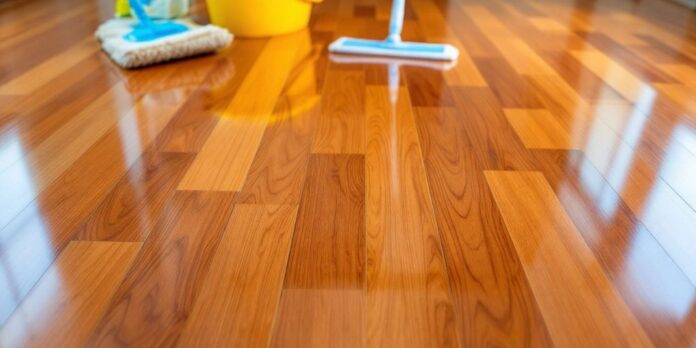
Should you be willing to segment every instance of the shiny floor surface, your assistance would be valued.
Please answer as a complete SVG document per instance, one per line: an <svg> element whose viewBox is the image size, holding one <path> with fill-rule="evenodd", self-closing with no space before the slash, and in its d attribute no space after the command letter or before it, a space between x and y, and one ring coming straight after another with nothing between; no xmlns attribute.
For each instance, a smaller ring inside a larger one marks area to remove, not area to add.
<svg viewBox="0 0 696 348"><path fill-rule="evenodd" d="M135 71L118 70L100 50L91 33L112 12L112 1L44 0L0 2L0 347L143 346L236 347L420 347L443 346L478 347L692 347L696 345L696 13L664 0L577 0L408 0L403 37L410 41L450 42L462 51L457 64L328 55L325 46L340 35L383 38L389 20L388 0L328 0L315 6L309 30L281 37L237 41L222 53ZM197 19L206 21L204 4L197 4Z"/></svg>

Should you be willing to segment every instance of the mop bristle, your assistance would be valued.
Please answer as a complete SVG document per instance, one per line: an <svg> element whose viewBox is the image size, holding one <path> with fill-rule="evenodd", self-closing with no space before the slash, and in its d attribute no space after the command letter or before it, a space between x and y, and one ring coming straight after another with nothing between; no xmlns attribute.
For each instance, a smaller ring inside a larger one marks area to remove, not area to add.
<svg viewBox="0 0 696 348"><path fill-rule="evenodd" d="M232 35L226 30L213 25L198 26L192 23L179 21L189 27L188 31L154 40L143 42L134 42L125 40L123 36L132 30L133 21L126 19L113 19L106 22L99 27L96 33L97 38L101 41L102 49L106 51L113 61L123 68L135 68L211 52L227 46L232 40Z"/></svg>

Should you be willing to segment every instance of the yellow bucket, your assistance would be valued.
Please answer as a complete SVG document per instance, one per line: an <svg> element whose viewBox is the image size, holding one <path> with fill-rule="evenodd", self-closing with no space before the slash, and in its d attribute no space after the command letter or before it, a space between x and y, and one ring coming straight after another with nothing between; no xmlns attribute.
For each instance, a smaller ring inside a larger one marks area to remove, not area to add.
<svg viewBox="0 0 696 348"><path fill-rule="evenodd" d="M260 37L278 35L297 31L307 26L310 15L312 3L322 0L207 0L207 6L211 22L216 25L224 27L237 36L248 37Z"/></svg>

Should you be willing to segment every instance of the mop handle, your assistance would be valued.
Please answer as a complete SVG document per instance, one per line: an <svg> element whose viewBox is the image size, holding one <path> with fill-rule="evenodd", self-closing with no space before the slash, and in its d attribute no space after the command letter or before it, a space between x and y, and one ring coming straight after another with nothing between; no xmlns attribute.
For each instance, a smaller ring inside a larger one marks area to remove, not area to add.
<svg viewBox="0 0 696 348"><path fill-rule="evenodd" d="M138 20L138 21L144 25L148 25L152 24L152 21L146 12L140 1L141 0L128 0L128 2L135 15L135 16Z"/></svg>
<svg viewBox="0 0 696 348"><path fill-rule="evenodd" d="M400 40L400 35L402 30L404 13L405 4L405 0L393 0L392 7L389 29L389 34L387 40L399 42Z"/></svg>

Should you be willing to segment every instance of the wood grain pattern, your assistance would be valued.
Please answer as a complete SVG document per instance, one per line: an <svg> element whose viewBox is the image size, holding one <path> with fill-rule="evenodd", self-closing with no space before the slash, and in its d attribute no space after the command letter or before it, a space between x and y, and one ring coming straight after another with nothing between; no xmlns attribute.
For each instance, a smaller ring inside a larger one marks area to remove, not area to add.
<svg viewBox="0 0 696 348"><path fill-rule="evenodd" d="M278 305L297 209L291 206L251 205L242 204L235 207L224 235L217 250L197 300L178 343L181 346L227 347L231 344L252 347L266 346L269 342Z"/></svg>
<svg viewBox="0 0 696 348"><path fill-rule="evenodd" d="M264 132L268 118L271 114L287 78L298 56L304 53L308 37L304 31L292 35L275 38L270 40L256 61L228 107L221 113L221 117L179 185L180 190L205 190L238 191L242 186ZM264 90L263 94L258 95L257 90Z"/></svg>
<svg viewBox="0 0 696 348"><path fill-rule="evenodd" d="M176 341L184 327L185 319L190 315L196 298L200 294L203 282L232 211L234 194L226 192L202 192L189 191L177 193L139 255L133 262L132 268L116 292L105 314L90 339L89 346L135 345L148 346L171 345Z"/></svg>
<svg viewBox="0 0 696 348"><path fill-rule="evenodd" d="M364 346L365 312L365 230L364 226L365 212L364 159L362 155L322 155L312 155L294 233L291 253L288 261L282 298L272 346L326 346L338 341L340 346L351 347Z"/></svg>
<svg viewBox="0 0 696 348"><path fill-rule="evenodd" d="M190 154L146 152L132 167L92 214L82 227L75 238L82 240L96 240L144 242L157 221L166 204L173 195L177 183L192 160Z"/></svg>
<svg viewBox="0 0 696 348"><path fill-rule="evenodd" d="M44 275L18 309L16 314L0 329L0 342L3 346L12 347L80 346L84 344L106 308L114 292L124 276L141 245L139 243L93 242L72 242L68 246Z"/></svg>
<svg viewBox="0 0 696 348"><path fill-rule="evenodd" d="M398 103L390 104L388 88L381 86L368 86L366 91L368 120L367 127L366 176L367 290L367 344L393 346L456 345L458 341L443 256L424 169L415 126L407 92L403 89L398 90Z"/></svg>
<svg viewBox="0 0 696 348"><path fill-rule="evenodd" d="M550 334L555 344L562 346L570 346L578 344L594 346L619 346L650 347L652 343L609 281L584 241L578 236L578 232L541 173L535 172L516 172L488 171L485 175L509 232L548 326Z"/></svg>
<svg viewBox="0 0 696 348"><path fill-rule="evenodd" d="M435 210L435 215L442 238L453 301L458 322L459 337L462 347L501 346L536 347L551 346L551 342L532 293L499 213L491 209L495 204L481 172L481 162L470 149L471 145L464 129L469 126L453 109L425 108L416 108L416 119Z"/></svg>
<svg viewBox="0 0 696 348"><path fill-rule="evenodd" d="M333 70L330 66L327 71L320 111L320 115L312 148L312 153L365 153L365 98L364 94L365 74L364 70L359 68L347 70L339 69Z"/></svg>
<svg viewBox="0 0 696 348"><path fill-rule="evenodd" d="M231 46L214 53L134 70L118 69L93 39L94 28L113 15L113 5L100 0L0 1L0 340L0 346L295 346L484 347L627 346L692 347L696 342L696 192L691 168L696 168L696 58L695 13L672 1L572 0L413 0L406 3L402 35L405 41L450 43L461 51L457 62L420 64L383 57L369 62L328 53L327 46L341 35L383 40L389 28L390 0L326 0L313 4L308 28L288 35L262 38L236 37ZM204 0L194 0L189 17L202 24L210 20ZM111 257L113 249L140 244L138 255Z"/></svg>

